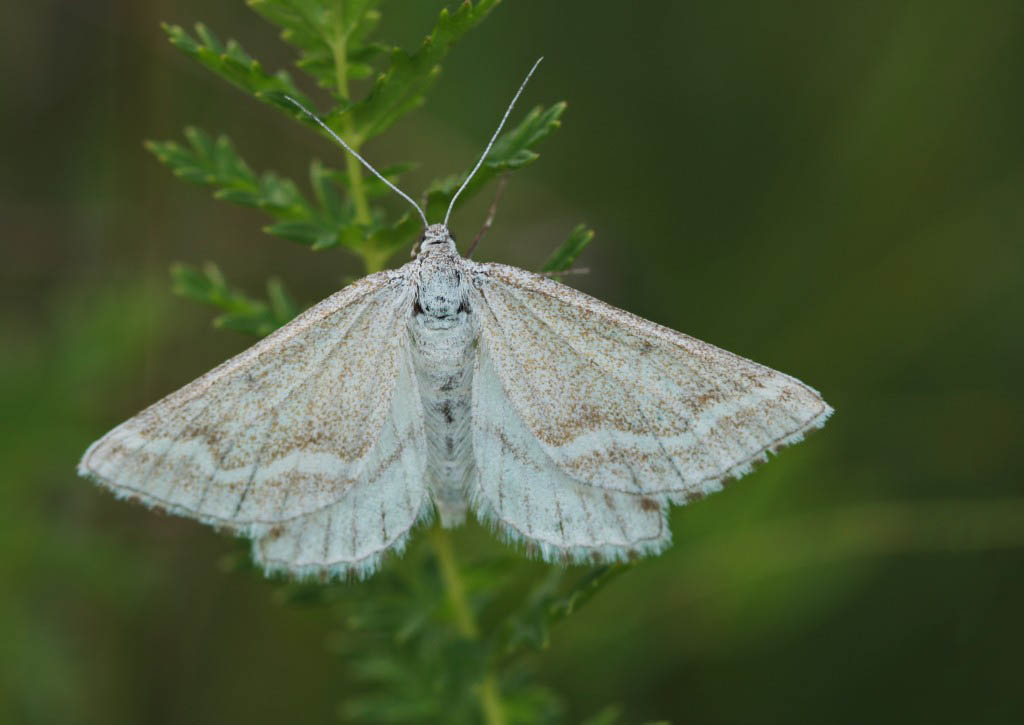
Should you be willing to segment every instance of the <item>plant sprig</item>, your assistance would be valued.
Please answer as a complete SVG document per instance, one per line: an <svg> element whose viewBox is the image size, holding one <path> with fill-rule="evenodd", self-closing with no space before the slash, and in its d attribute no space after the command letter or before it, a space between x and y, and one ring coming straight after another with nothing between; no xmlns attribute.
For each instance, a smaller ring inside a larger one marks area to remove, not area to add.
<svg viewBox="0 0 1024 725"><path fill-rule="evenodd" d="M565 570L540 567L519 557L458 563L446 531L436 527L429 537L418 537L403 558L394 559L368 582L319 585L288 583L276 593L283 602L337 605L346 633L334 643L346 655L360 691L348 698L341 709L347 718L379 722L554 722L564 710L558 695L531 681L524 654L549 646L551 627L580 608L598 590L625 569L619 566L595 568L572 581ZM413 54L370 38L380 19L377 0L247 0L255 11L280 29L280 37L296 50L298 71L333 99L321 118L355 150L419 107L440 73L440 63L459 39L488 17L500 0L464 1L455 11L442 10L432 30ZM255 172L227 137L188 127L184 141L148 141L146 147L180 179L212 189L216 199L256 209L269 217L263 231L320 252L342 247L360 258L367 273L381 269L398 250L410 248L422 229L418 216L408 213L394 216L376 202L392 191L346 154L344 169L330 167L315 159L310 163L308 193L293 180L271 171ZM312 107L311 99L286 71L269 72L235 40L222 41L201 22L192 35L176 25L163 26L172 44L246 94L327 135L284 98L285 93ZM268 280L265 298L252 297L232 287L218 267L209 262L201 268L180 264L171 269L175 293L219 310L215 325L262 337L288 322L301 310L278 279ZM459 198L462 204L497 177L527 166L538 158L537 146L560 127L565 102L534 108L498 138L480 169ZM422 202L429 218L441 218L467 171L430 182ZM543 268L546 273L565 272L594 235L580 224ZM412 165L399 163L380 172L394 184ZM366 94L353 99L350 81L373 79ZM590 722L612 724L618 719L614 708L602 710Z"/></svg>
<svg viewBox="0 0 1024 725"><path fill-rule="evenodd" d="M399 119L423 104L425 94L440 73L440 64L457 40L487 17L499 0L466 1L453 12L442 10L434 27L414 54L368 39L380 16L375 0L350 0L346 3L326 3L321 0L250 0L250 6L281 29L281 37L298 51L297 67L332 95L335 103L322 114L324 121L354 149L390 128ZM180 178L215 189L216 198L259 209L272 218L263 230L318 251L342 246L362 258L366 271L377 271L400 249L411 247L420 229L419 220L409 213L391 219L383 209L372 204L385 188L374 177L366 178L356 159L346 155L344 172L312 161L309 176L315 199L305 198L294 181L269 171L257 176L225 136L216 139L198 128L186 129L187 145L174 141L148 142L147 147ZM288 94L308 106L314 105L286 71L270 73L235 40L222 41L207 25L196 23L194 36L175 24L163 26L173 45L247 94L273 106L326 136L324 132L284 97ZM498 175L521 168L538 159L536 147L558 127L566 104L558 103L545 109L538 107L498 139L480 171L458 200L461 205ZM442 213L466 173L436 180L428 185L424 205L431 219ZM368 77L376 73L376 80L362 99L350 99L349 80ZM409 164L382 170L394 183Z"/></svg>
<svg viewBox="0 0 1024 725"><path fill-rule="evenodd" d="M280 281L273 277L267 281L267 300L254 299L237 290L230 288L220 269L212 263L207 263L201 270L184 264L172 265L173 292L183 297L224 310L213 322L216 327L234 330L259 336L265 336L295 317L299 309Z"/></svg>

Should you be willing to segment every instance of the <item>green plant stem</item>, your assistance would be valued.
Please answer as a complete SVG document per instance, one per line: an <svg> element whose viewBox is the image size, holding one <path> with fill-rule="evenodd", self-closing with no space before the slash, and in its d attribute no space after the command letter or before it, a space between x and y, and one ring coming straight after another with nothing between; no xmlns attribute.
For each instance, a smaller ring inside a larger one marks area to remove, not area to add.
<svg viewBox="0 0 1024 725"><path fill-rule="evenodd" d="M360 162L351 154L346 153L345 157L351 197L355 208L355 219L358 224L367 225L372 221L370 210L364 187ZM347 46L344 32L339 28L337 37L330 43L334 60L336 79L340 96L347 100L349 96L347 73ZM340 135L357 151L362 142L356 136L350 114L342 114ZM367 271L377 271L369 269Z"/></svg>
<svg viewBox="0 0 1024 725"><path fill-rule="evenodd" d="M431 538L437 558L444 587L454 615L456 628L460 635L468 639L476 640L480 638L479 628L470 606L449 535L445 529L438 524L432 529ZM489 725L505 725L506 721L496 676L489 670L484 676L476 690L485 722Z"/></svg>
<svg viewBox="0 0 1024 725"><path fill-rule="evenodd" d="M455 620L456 628L460 635L468 639L479 639L478 627L468 602L450 538L446 530L442 526L438 525L433 528L431 535L434 548L437 556L442 578L449 601L452 607Z"/></svg>
<svg viewBox="0 0 1024 725"><path fill-rule="evenodd" d="M490 725L505 725L506 721L504 714L504 709L501 701L496 679L493 673L488 672L479 687L477 692L486 723Z"/></svg>

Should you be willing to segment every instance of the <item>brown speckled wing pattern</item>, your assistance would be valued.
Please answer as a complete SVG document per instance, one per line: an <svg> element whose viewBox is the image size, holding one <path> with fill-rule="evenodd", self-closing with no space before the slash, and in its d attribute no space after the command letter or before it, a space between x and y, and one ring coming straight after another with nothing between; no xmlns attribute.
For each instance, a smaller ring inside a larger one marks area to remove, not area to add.
<svg viewBox="0 0 1024 725"><path fill-rule="evenodd" d="M261 342L126 421L89 447L78 470L119 495L253 537L255 558L271 570L281 569L300 574L336 570L372 571L384 551L403 542L408 531L429 507L420 481L425 465L424 429L404 329L413 291L402 269L371 275L331 296Z"/></svg>
<svg viewBox="0 0 1024 725"><path fill-rule="evenodd" d="M534 541L548 559L618 559L662 549L671 536L660 516L669 503L680 503L719 490L727 479L740 477L770 453L822 425L832 411L816 391L793 378L608 305L564 285L517 268L496 264L475 264L474 306L481 318L480 359L474 384L474 449L480 473L477 508L512 537Z"/></svg>

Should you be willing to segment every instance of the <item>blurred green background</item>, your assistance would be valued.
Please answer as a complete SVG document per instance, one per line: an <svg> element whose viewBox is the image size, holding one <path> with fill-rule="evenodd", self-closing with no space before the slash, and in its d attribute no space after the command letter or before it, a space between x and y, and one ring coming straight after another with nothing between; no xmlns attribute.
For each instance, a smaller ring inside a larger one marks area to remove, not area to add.
<svg viewBox="0 0 1024 725"><path fill-rule="evenodd" d="M838 411L827 427L727 491L673 513L674 548L621 577L555 634L552 650L534 659L543 679L570 697L570 722L612 700L622 705L626 723L662 717L678 722L1023 721L1024 503L1020 458L1024 393L1020 295L1024 278L1024 5L1017 0L905 2L620 2L509 0L454 50L427 105L365 151L378 165L413 158L422 164L404 183L415 194L430 177L464 168L476 157L532 59L547 56L521 107L567 99L565 127L544 145L540 162L513 177L498 217L476 257L536 268L580 219L599 234L580 262L593 272L569 281L606 301L797 376L820 389ZM3 244L0 362L0 721L16 723L253 723L330 721L346 691L346 663L324 645L340 614L330 607L296 608L275 603L276 583L219 565L238 545L204 527L118 502L73 474L80 452L108 428L251 343L241 335L211 329L210 312L170 296L167 271L172 261L217 261L233 282L255 293L269 274L279 275L305 304L320 299L360 272L357 259L337 250L319 256L260 233L261 215L214 202L206 191L179 183L142 148L143 139L177 138L187 123L230 134L250 162L304 179L310 157L336 153L315 135L231 89L169 46L157 23L204 21L275 68L289 65L289 51L243 3L190 0L42 0L3 6L0 214ZM442 2L390 0L379 37L412 48L429 29ZM455 234L475 234L490 198L486 192L454 220ZM456 541L490 541L470 527Z"/></svg>

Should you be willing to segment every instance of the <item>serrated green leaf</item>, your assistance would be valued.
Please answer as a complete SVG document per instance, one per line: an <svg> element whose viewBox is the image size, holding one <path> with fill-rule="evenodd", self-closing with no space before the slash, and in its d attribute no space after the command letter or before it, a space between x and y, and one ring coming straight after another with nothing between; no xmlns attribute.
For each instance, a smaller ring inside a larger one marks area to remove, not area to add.
<svg viewBox="0 0 1024 725"><path fill-rule="evenodd" d="M265 227L265 231L319 250L347 243L356 244L363 242L365 231L354 236L347 228L353 219L350 204L339 196L336 184L338 173L314 162L310 174L319 206L312 205L302 194L295 183L268 171L259 178L235 151L227 138L222 136L216 140L199 129L189 127L185 133L191 148L172 141L147 142L146 146L162 162L169 166L177 176L193 183L213 188L215 198L262 210L278 221Z"/></svg>
<svg viewBox="0 0 1024 725"><path fill-rule="evenodd" d="M179 26L164 23L162 26L172 44L239 88L261 99L272 93L287 94L305 103L309 103L308 97L299 90L285 71L269 74L264 70L259 62L246 53L237 41L230 40L225 46L208 27L198 22L195 27L198 41Z"/></svg>
<svg viewBox="0 0 1024 725"><path fill-rule="evenodd" d="M541 269L541 273L554 274L568 270L579 255L594 237L594 231L588 228L583 224L579 224L572 231L566 240L551 256Z"/></svg>
<svg viewBox="0 0 1024 725"><path fill-rule="evenodd" d="M379 77L368 95L351 109L354 127L358 133L357 140L361 143L383 132L402 116L422 104L425 92L440 73L438 64L447 54L455 42L487 16L501 0L480 0L476 3L466 0L453 14L443 8L435 26L416 52L411 55L396 47L390 52L390 68Z"/></svg>
<svg viewBox="0 0 1024 725"><path fill-rule="evenodd" d="M280 27L282 39L301 52L296 65L316 80L320 86L337 92L338 55L344 55L347 78L367 77L373 71L367 61L380 52L380 45L363 46L363 39L377 24L381 15L373 8L379 0L351 0L329 4L316 0L246 0L250 7L270 22Z"/></svg>
<svg viewBox="0 0 1024 725"><path fill-rule="evenodd" d="M561 117L567 107L566 102L559 102L545 109L539 106L533 108L519 125L497 140L484 163L497 172L508 171L522 167L536 159L538 155L531 149L560 126Z"/></svg>
<svg viewBox="0 0 1024 725"><path fill-rule="evenodd" d="M568 105L564 102L559 102L545 109L539 106L532 109L517 126L501 134L488 154L485 160L457 201L456 208L463 205L498 174L519 169L540 157L533 149L561 126L561 117ZM460 175L447 177L432 184L427 191L426 213L430 219L443 217L453 195L469 173L468 171Z"/></svg>
<svg viewBox="0 0 1024 725"><path fill-rule="evenodd" d="M303 215L310 207L292 182L270 173L259 180L243 159L234 150L229 140L222 135L215 141L199 128L189 127L184 132L192 148L187 148L173 141L156 142L150 141L144 145L176 175L193 183L213 187L217 198L227 199L236 203L263 208L272 213L286 216Z"/></svg>
<svg viewBox="0 0 1024 725"><path fill-rule="evenodd" d="M174 264L171 269L172 289L175 294L200 303L212 306L222 311L213 321L214 326L259 336L264 336L290 321L299 310L280 282L274 279L268 282L269 303L249 297L229 287L222 273L216 265L208 263L200 270L185 264Z"/></svg>
<svg viewBox="0 0 1024 725"><path fill-rule="evenodd" d="M565 572L553 569L535 588L525 602L521 610L508 617L496 643L497 649L502 655L507 656L525 647L544 650L549 644L551 627L580 609L605 585L628 569L629 565L609 565L595 568L580 578L565 593L558 593Z"/></svg>
<svg viewBox="0 0 1024 725"><path fill-rule="evenodd" d="M313 222L297 220L285 220L262 228L267 233L272 234L294 242L319 249L329 248L338 245L338 231Z"/></svg>

